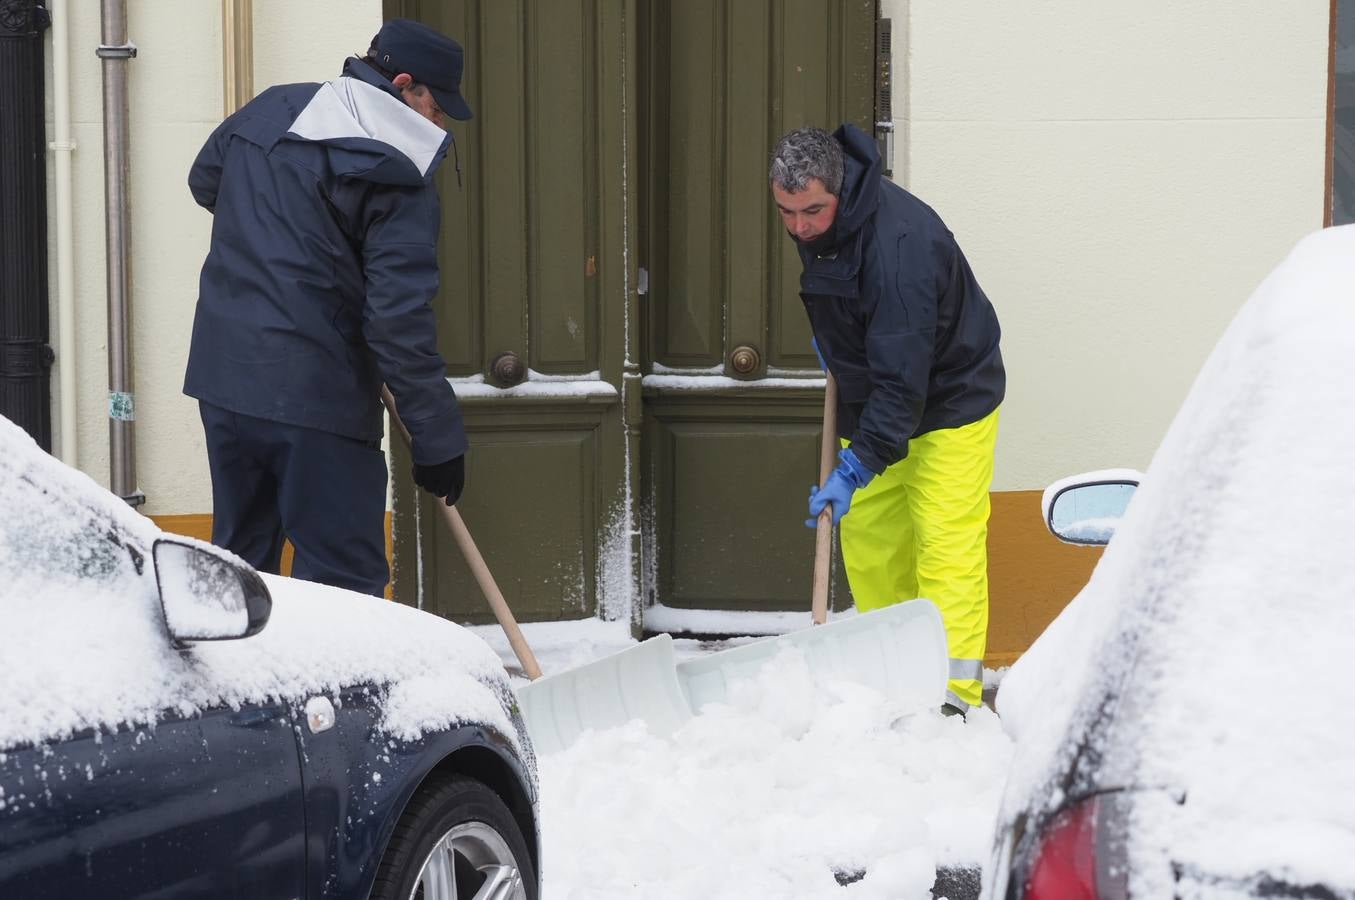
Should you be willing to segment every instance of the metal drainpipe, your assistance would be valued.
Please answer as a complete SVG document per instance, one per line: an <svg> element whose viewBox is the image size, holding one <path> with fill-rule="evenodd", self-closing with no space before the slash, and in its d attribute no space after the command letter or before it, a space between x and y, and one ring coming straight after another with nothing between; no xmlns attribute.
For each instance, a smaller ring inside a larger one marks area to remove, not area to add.
<svg viewBox="0 0 1355 900"><path fill-rule="evenodd" d="M71 467L78 467L77 405L78 395L76 374L77 346L75 322L73 193L72 188L72 159L76 143L71 139L69 25L71 0L48 0L52 18L52 89L54 116L53 140L48 146L53 151L54 165L56 251L56 277L58 332L56 367L60 415L59 442L59 458Z"/></svg>
<svg viewBox="0 0 1355 900"><path fill-rule="evenodd" d="M252 0L222 0L223 70L223 115L228 116L234 113L253 97Z"/></svg>
<svg viewBox="0 0 1355 900"><path fill-rule="evenodd" d="M102 60L105 163L106 257L108 312L109 409L110 423L110 490L135 507L145 503L145 495L136 487L134 410L131 334L131 307L128 241L129 234L128 171L128 62L136 56L136 47L128 42L125 0L101 0L102 41L95 54Z"/></svg>

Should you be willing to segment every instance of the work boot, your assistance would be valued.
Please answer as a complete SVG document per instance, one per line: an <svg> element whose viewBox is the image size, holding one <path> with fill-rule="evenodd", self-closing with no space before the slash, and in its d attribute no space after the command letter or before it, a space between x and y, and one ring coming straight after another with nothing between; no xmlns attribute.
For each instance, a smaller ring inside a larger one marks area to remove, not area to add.
<svg viewBox="0 0 1355 900"><path fill-rule="evenodd" d="M966 711L963 709L949 702L944 702L940 709L941 714L945 717L959 716L962 720L966 719Z"/></svg>

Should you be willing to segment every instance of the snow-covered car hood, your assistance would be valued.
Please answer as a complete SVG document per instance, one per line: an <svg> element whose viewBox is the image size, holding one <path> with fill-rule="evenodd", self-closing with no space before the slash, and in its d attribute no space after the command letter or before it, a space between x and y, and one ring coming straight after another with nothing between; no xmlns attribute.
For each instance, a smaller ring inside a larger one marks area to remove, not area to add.
<svg viewBox="0 0 1355 900"><path fill-rule="evenodd" d="M1216 346L1159 448L1125 517L1086 587L1013 668L999 690L998 709L1017 744L999 821L1009 822L1024 809L1051 809L1064 800L1053 778L1069 769L1070 756L1107 696L1116 697L1119 710L1136 709L1132 728L1103 729L1093 756L1109 759L1131 754L1138 786L1161 787L1185 801L1144 803L1136 810L1135 833L1149 841L1136 852L1166 857L1188 869L1244 879L1258 872L1280 873L1293 882L1355 887L1355 771L1350 764L1355 714L1339 675L1355 638L1355 571L1349 510L1355 487L1355 422L1350 396L1355 380L1355 226L1330 229L1305 238L1256 291ZM1134 896L1172 896L1170 884L1133 884ZM1136 866L1136 878L1155 877L1170 866Z"/></svg>
<svg viewBox="0 0 1355 900"><path fill-rule="evenodd" d="M167 713L190 715L207 708L335 694L344 687L371 683L383 693L381 729L396 738L413 739L428 731L468 722L486 725L518 745L519 738L508 709L514 701L501 661L479 637L438 617L374 597L276 576L263 576L273 597L272 616L263 631L253 637L174 648L166 631L150 552L160 529L85 476L44 454L21 429L0 417L0 666L5 686L0 693L0 748L54 741L86 728L109 729L154 723Z"/></svg>

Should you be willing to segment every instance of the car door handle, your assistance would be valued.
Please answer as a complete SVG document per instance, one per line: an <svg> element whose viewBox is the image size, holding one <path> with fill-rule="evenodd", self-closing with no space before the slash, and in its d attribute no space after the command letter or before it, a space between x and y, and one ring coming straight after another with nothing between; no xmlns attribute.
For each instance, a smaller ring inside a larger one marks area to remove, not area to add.
<svg viewBox="0 0 1355 900"><path fill-rule="evenodd" d="M280 718L280 710L272 707L255 707L242 710L231 715L228 720L229 724L233 726L249 728L264 726L272 723Z"/></svg>

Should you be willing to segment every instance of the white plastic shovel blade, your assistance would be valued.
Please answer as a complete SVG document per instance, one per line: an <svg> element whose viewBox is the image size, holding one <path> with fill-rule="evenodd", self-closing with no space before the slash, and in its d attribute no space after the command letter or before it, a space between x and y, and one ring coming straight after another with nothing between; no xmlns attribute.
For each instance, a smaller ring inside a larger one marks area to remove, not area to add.
<svg viewBox="0 0 1355 900"><path fill-rule="evenodd" d="M679 729L692 715L678 681L671 636L663 634L642 642L633 647L558 674L543 677L518 688L516 697L536 753L549 754L568 748L585 730L617 727L637 718L645 721L651 733L666 736Z"/></svg>
<svg viewBox="0 0 1355 900"><path fill-rule="evenodd" d="M868 686L907 710L940 706L944 699L948 675L946 635L938 609L928 600L915 600L676 664L670 635L663 634L604 658L555 675L543 677L517 689L519 706L537 754L551 754L571 746L584 731L613 728L641 718L654 735L669 736L708 704L725 701L731 682L756 676L759 669L789 645L805 654L812 680L819 685L843 680Z"/></svg>
<svg viewBox="0 0 1355 900"><path fill-rule="evenodd" d="M677 677L693 712L699 714L706 705L725 701L731 682L756 676L757 670L785 648L794 646L804 653L814 684L847 681L870 687L906 709L939 708L944 701L949 670L946 634L939 611L931 601L918 599L683 662L677 666Z"/></svg>

